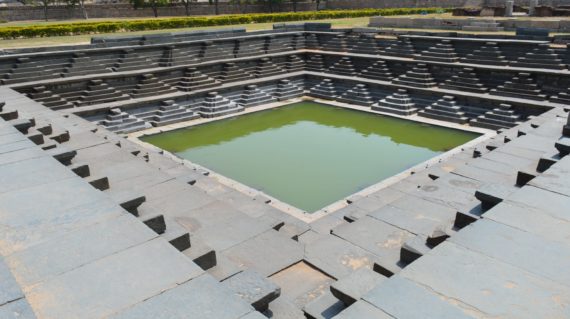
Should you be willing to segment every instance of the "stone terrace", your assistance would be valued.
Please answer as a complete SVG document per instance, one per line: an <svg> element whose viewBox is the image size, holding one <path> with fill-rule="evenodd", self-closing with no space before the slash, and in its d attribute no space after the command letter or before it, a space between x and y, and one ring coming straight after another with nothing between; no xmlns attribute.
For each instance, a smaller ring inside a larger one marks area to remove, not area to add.
<svg viewBox="0 0 570 319"><path fill-rule="evenodd" d="M277 26L271 33L212 32L206 41L186 36L112 39L84 47L9 52L0 58L3 81L0 98L0 318L374 318L570 318L569 239L570 175L570 122L566 105L570 82L566 49L553 49L544 41L497 40L403 36L393 40L380 39L358 30L329 30L324 25ZM488 128L497 134L382 189L346 198L343 207L308 223L274 207L269 197L257 192L242 192L225 185L209 172L157 149L149 149L117 134L158 126L237 113L263 104L302 96L326 97L379 112L413 117L422 116L438 120Z"/></svg>

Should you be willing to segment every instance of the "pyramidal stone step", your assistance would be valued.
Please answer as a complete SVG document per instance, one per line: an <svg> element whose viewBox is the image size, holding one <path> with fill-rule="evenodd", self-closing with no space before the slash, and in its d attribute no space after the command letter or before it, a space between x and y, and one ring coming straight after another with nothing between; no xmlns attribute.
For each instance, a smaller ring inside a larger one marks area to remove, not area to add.
<svg viewBox="0 0 570 319"><path fill-rule="evenodd" d="M200 51L194 49L190 47L170 46L166 47L160 60L158 65L165 67L192 64L200 62Z"/></svg>
<svg viewBox="0 0 570 319"><path fill-rule="evenodd" d="M118 60L113 67L113 71L118 72L139 70L154 67L158 65L158 63L152 61L148 58L140 55L132 49L125 49L121 54Z"/></svg>
<svg viewBox="0 0 570 319"><path fill-rule="evenodd" d="M258 88L257 85L249 85L245 87L245 88L238 101L239 106L247 107L251 107L265 104L275 102L276 98L268 94L264 91Z"/></svg>
<svg viewBox="0 0 570 319"><path fill-rule="evenodd" d="M221 82L202 73L195 68L186 68L184 75L177 84L176 88L181 91L185 91L185 92L203 89L218 86L222 84Z"/></svg>
<svg viewBox="0 0 570 319"><path fill-rule="evenodd" d="M278 53L295 50L292 43L293 37L289 36L280 36L270 35L265 38L266 42L265 43L265 52L268 54L274 53Z"/></svg>
<svg viewBox="0 0 570 319"><path fill-rule="evenodd" d="M198 109L198 113L203 117L208 118L218 117L221 116L240 112L244 110L244 108L236 103L220 95L216 92L209 92L204 100Z"/></svg>
<svg viewBox="0 0 570 319"><path fill-rule="evenodd" d="M331 79L323 79L320 83L313 87L309 90L309 95L318 98L326 99L331 100L338 96L338 92L336 90L334 83Z"/></svg>
<svg viewBox="0 0 570 319"><path fill-rule="evenodd" d="M171 100L167 100L162 102L157 111L149 112L148 116L142 117L141 113L136 116L150 123L153 127L157 127L176 123L180 122L189 121L200 117L200 115L175 103L175 101Z"/></svg>
<svg viewBox="0 0 570 319"><path fill-rule="evenodd" d="M32 88L32 92L29 93L28 96L37 102L38 102L51 109L56 110L67 109L75 106L64 98L57 94L55 94L49 90L44 86L37 86Z"/></svg>
<svg viewBox="0 0 570 319"><path fill-rule="evenodd" d="M341 52L346 52L348 51L348 47L346 37L344 34L338 34L328 39L322 44L322 49L326 51Z"/></svg>
<svg viewBox="0 0 570 319"><path fill-rule="evenodd" d="M418 115L425 117L434 119L439 120L447 121L460 124L464 124L468 122L469 118L465 116L465 112L463 110L461 106L457 105L454 96L445 96L424 109L419 111Z"/></svg>
<svg viewBox="0 0 570 319"><path fill-rule="evenodd" d="M220 75L219 78L222 82L231 82L247 80L252 78L252 76L248 73L239 68L235 63L231 62L224 64Z"/></svg>
<svg viewBox="0 0 570 319"><path fill-rule="evenodd" d="M306 35L305 42L305 47L306 49L315 50L320 50L321 48L320 42L318 37L317 35L313 33L310 33Z"/></svg>
<svg viewBox="0 0 570 319"><path fill-rule="evenodd" d="M90 80L85 91L81 95L75 103L78 106L83 106L90 105L113 102L118 101L130 99L130 96L122 93L101 80Z"/></svg>
<svg viewBox="0 0 570 319"><path fill-rule="evenodd" d="M408 116L417 113L418 110L413 102L409 96L407 90L403 89L398 89L397 92L387 97L372 105L372 110L404 116Z"/></svg>
<svg viewBox="0 0 570 319"><path fill-rule="evenodd" d="M352 88L348 90L339 97L337 97L337 100L347 103L365 106L370 106L374 103L373 99L368 90L367 86L364 84L358 84Z"/></svg>
<svg viewBox="0 0 570 319"><path fill-rule="evenodd" d="M507 65L508 61L504 55L499 48L498 44L495 42L487 42L478 49L473 51L464 57L459 60L464 63L481 64L498 65Z"/></svg>
<svg viewBox="0 0 570 319"><path fill-rule="evenodd" d="M554 50L550 48L550 45L546 43L542 44L538 44L531 52L526 52L524 56L519 58L515 61L511 62L512 66L532 68L559 69L559 70L566 69L567 67L562 60Z"/></svg>
<svg viewBox="0 0 570 319"><path fill-rule="evenodd" d="M378 60L366 69L361 71L361 76L367 78L384 81L391 81L394 77L391 72L385 60Z"/></svg>
<svg viewBox="0 0 570 319"><path fill-rule="evenodd" d="M118 133L128 133L144 129L151 126L142 120L135 117L123 111L119 108L114 108L109 110L109 112L104 120L100 121L98 124L113 132Z"/></svg>
<svg viewBox="0 0 570 319"><path fill-rule="evenodd" d="M439 62L452 63L459 62L459 58L456 53L453 45L450 40L443 40L434 46L427 49L418 54L414 55L414 58L418 60L422 60Z"/></svg>
<svg viewBox="0 0 570 319"><path fill-rule="evenodd" d="M424 88L434 87L438 85L435 80L432 76L426 64L421 63L416 65L413 69L400 76L391 81L392 83L402 85Z"/></svg>
<svg viewBox="0 0 570 319"><path fill-rule="evenodd" d="M559 92L558 95L550 97L549 101L556 103L566 104L570 104L570 88L569 88L562 92Z"/></svg>
<svg viewBox="0 0 570 319"><path fill-rule="evenodd" d="M286 71L277 66L272 62L270 58L262 58L256 67L254 72L254 76L257 78L272 76L278 75L287 73L286 72Z"/></svg>
<svg viewBox="0 0 570 319"><path fill-rule="evenodd" d="M319 54L313 54L315 55L310 55L310 56L306 63L306 68L308 71L321 72L325 71L326 68L323 56Z"/></svg>
<svg viewBox="0 0 570 319"><path fill-rule="evenodd" d="M83 75L95 74L100 73L108 73L113 71L104 67L101 63L97 61L93 61L89 56L82 52L78 52L73 54L69 64L64 70L62 74L62 77L78 76Z"/></svg>
<svg viewBox="0 0 570 319"><path fill-rule="evenodd" d="M201 47L199 57L202 61L207 61L232 58L234 57L235 44L228 44L224 45L222 44L218 44L212 41L203 41Z"/></svg>
<svg viewBox="0 0 570 319"><path fill-rule="evenodd" d="M477 76L473 68L464 68L456 74L452 76L443 83L440 84L440 87L446 89L465 91L472 92L481 93L485 93L487 90L480 81Z"/></svg>
<svg viewBox="0 0 570 319"><path fill-rule="evenodd" d="M532 78L531 74L522 72L519 73L509 81L507 81L502 85L498 86L497 88L490 91L491 94L510 97L514 97L530 99L535 100L546 100L546 95L541 92L537 85Z"/></svg>
<svg viewBox="0 0 570 319"><path fill-rule="evenodd" d="M350 57L342 57L339 61L329 68L329 71L335 74L338 74L346 76L356 76L358 73L355 68L351 61Z"/></svg>
<svg viewBox="0 0 570 319"><path fill-rule="evenodd" d="M511 128L521 123L521 116L516 114L511 105L507 104L500 104L500 106L481 115L476 118L471 120L470 125L473 126L486 128L496 130L507 128Z"/></svg>
<svg viewBox="0 0 570 319"><path fill-rule="evenodd" d="M390 45L384 49L377 52L381 55L393 56L398 57L405 57L409 58L413 57L416 52L412 43L408 38L399 38Z"/></svg>
<svg viewBox="0 0 570 319"><path fill-rule="evenodd" d="M305 61L298 57L300 56L294 55L289 55L291 56L287 56L287 59L285 64L285 68L288 73L294 72L298 72L303 71L305 67Z"/></svg>
<svg viewBox="0 0 570 319"><path fill-rule="evenodd" d="M361 34L358 38L357 42L355 44L350 50L351 53L365 54L372 55L378 55L378 47L375 36L374 34Z"/></svg>
<svg viewBox="0 0 570 319"><path fill-rule="evenodd" d="M156 77L152 74L143 74L140 78L138 83L135 88L131 94L131 98L140 98L158 95L168 94L177 92L176 88L171 87L165 83L161 81Z"/></svg>
<svg viewBox="0 0 570 319"><path fill-rule="evenodd" d="M287 100L299 97L303 95L304 94L303 90L299 87L293 84L290 80L286 79L283 79L278 82L277 88L274 94L279 101Z"/></svg>
<svg viewBox="0 0 570 319"><path fill-rule="evenodd" d="M240 39L236 40L236 44L235 55L237 58L242 57L246 57L260 55L265 53L265 40L261 38L257 39Z"/></svg>

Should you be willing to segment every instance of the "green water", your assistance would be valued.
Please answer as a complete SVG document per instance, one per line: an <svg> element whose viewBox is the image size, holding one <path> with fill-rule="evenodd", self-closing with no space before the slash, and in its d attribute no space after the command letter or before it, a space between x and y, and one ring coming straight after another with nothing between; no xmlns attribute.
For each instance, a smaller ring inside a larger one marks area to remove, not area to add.
<svg viewBox="0 0 570 319"><path fill-rule="evenodd" d="M289 204L308 212L313 212L356 192L475 138L478 134L367 113L310 102L302 102L287 106L146 137L142 140L266 193Z"/></svg>

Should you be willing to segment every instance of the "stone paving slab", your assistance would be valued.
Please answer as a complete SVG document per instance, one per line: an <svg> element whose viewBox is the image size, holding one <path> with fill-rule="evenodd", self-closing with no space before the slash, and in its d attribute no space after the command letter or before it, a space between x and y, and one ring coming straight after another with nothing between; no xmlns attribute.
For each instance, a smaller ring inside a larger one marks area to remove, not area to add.
<svg viewBox="0 0 570 319"><path fill-rule="evenodd" d="M280 297L270 303L269 308L264 314L269 318L276 319L294 319L303 318L304 314L302 310L295 304L282 294Z"/></svg>
<svg viewBox="0 0 570 319"><path fill-rule="evenodd" d="M483 219L468 226L449 239L451 242L471 250L479 252L493 258L504 262L559 283L570 287L570 272L566 271L570 268L570 245L557 242L550 241L534 234L527 232L489 220Z"/></svg>
<svg viewBox="0 0 570 319"><path fill-rule="evenodd" d="M352 273L348 276L341 279L331 285L330 289L333 295L345 303L345 305L349 306L358 301L363 296L376 286L382 283L387 278L367 268L360 268Z"/></svg>
<svg viewBox="0 0 570 319"><path fill-rule="evenodd" d="M269 279L280 287L282 296L286 298L293 303L300 309L306 304L318 297L327 292L329 285L335 281L330 277L302 261L301 261L271 276Z"/></svg>
<svg viewBox="0 0 570 319"><path fill-rule="evenodd" d="M125 214L124 210L111 201L104 194L97 191L84 181L76 177L52 182L6 193L0 195L0 222L2 230L0 234L0 253L6 255L42 242L51 238L55 238L68 232ZM28 199L34 197L34 202Z"/></svg>
<svg viewBox="0 0 570 319"><path fill-rule="evenodd" d="M24 297L24 295L18 283L12 274L10 269L4 261L2 257L0 257L0 306L8 303L13 302Z"/></svg>
<svg viewBox="0 0 570 319"><path fill-rule="evenodd" d="M239 298L234 296L232 292L207 274L204 274L198 277L135 305L111 316L111 318L120 319L132 318L133 319L144 318L167 319L185 318L228 319L242 318L254 310L250 305Z"/></svg>
<svg viewBox="0 0 570 319"><path fill-rule="evenodd" d="M428 287L424 287L400 276L396 275L380 284L363 297L363 300L382 310L384 312L395 318L435 318L448 319L471 318L478 317L484 314L479 313L473 317L468 313L472 312L477 313L477 310L462 304L461 301L455 301L433 292ZM413 306L409 305L409 300L413 300Z"/></svg>
<svg viewBox="0 0 570 319"><path fill-rule="evenodd" d="M6 258L6 262L10 265L21 287L29 287L40 282L120 251L155 238L156 234L133 216L128 214L108 219L88 227L83 227L69 233L41 243L24 250L12 254Z"/></svg>
<svg viewBox="0 0 570 319"><path fill-rule="evenodd" d="M570 197L570 182L568 178L570 174L570 157L566 156L559 161L553 165L546 171L529 182L529 186L530 185L547 190L565 195Z"/></svg>
<svg viewBox="0 0 570 319"><path fill-rule="evenodd" d="M128 307L159 294L182 283L200 275L204 272L163 239L158 238L107 257L52 278L32 287L25 292L29 302L38 316L42 318L99 318L108 316Z"/></svg>
<svg viewBox="0 0 570 319"><path fill-rule="evenodd" d="M377 219L366 216L352 223L340 226L333 229L333 234L377 256L377 263L392 271L396 271L401 267L400 260L400 250L402 245L414 235L407 231L384 222Z"/></svg>
<svg viewBox="0 0 570 319"><path fill-rule="evenodd" d="M468 305L482 313L488 316L508 316L514 318L562 318L570 316L570 289L558 283L530 273L518 268L476 252L464 248L449 242L443 242L430 253L412 263L400 273L402 277L428 287L432 292Z"/></svg>
<svg viewBox="0 0 570 319"><path fill-rule="evenodd" d="M306 318L313 319L331 319L347 307L344 304L333 296L329 291L311 302L305 306L303 310Z"/></svg>
<svg viewBox="0 0 570 319"><path fill-rule="evenodd" d="M337 315L332 318L337 319L359 319L363 318L374 319L389 319L394 318L381 310L367 302L363 300L356 301L356 303L342 311Z"/></svg>
<svg viewBox="0 0 570 319"><path fill-rule="evenodd" d="M74 177L77 176L54 159L49 157L41 157L39 158L35 158L0 166L0 194L11 191L48 183L55 181Z"/></svg>
<svg viewBox="0 0 570 319"><path fill-rule="evenodd" d="M19 300L0 306L0 318L7 319L37 319L33 311L29 305L26 299L19 299Z"/></svg>
<svg viewBox="0 0 570 319"><path fill-rule="evenodd" d="M279 297L281 293L281 288L268 279L256 272L251 270L245 270L235 275L230 277L222 282L223 285L233 292L236 297L240 298L250 304L255 309L262 312L267 310L269 303Z"/></svg>
<svg viewBox="0 0 570 319"><path fill-rule="evenodd" d="M305 248L305 260L309 263L330 276L336 279L343 278L359 268L366 267L371 269L378 257L360 247L338 237L331 235L325 235L319 239L307 244Z"/></svg>
<svg viewBox="0 0 570 319"><path fill-rule="evenodd" d="M257 236L247 240L228 249L221 252L230 260L243 269L247 268L252 269L265 276L269 276L278 272L298 262L303 259L303 246L275 230L269 230Z"/></svg>

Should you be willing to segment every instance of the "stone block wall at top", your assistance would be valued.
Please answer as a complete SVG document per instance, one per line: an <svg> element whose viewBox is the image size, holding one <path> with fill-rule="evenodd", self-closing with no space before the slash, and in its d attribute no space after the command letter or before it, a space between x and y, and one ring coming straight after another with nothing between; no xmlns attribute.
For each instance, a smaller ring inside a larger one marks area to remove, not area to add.
<svg viewBox="0 0 570 319"><path fill-rule="evenodd" d="M326 9L350 9L373 8L394 8L437 7L447 8L460 7L482 7L484 0L408 0L385 0L381 1L373 0L326 0Z"/></svg>

